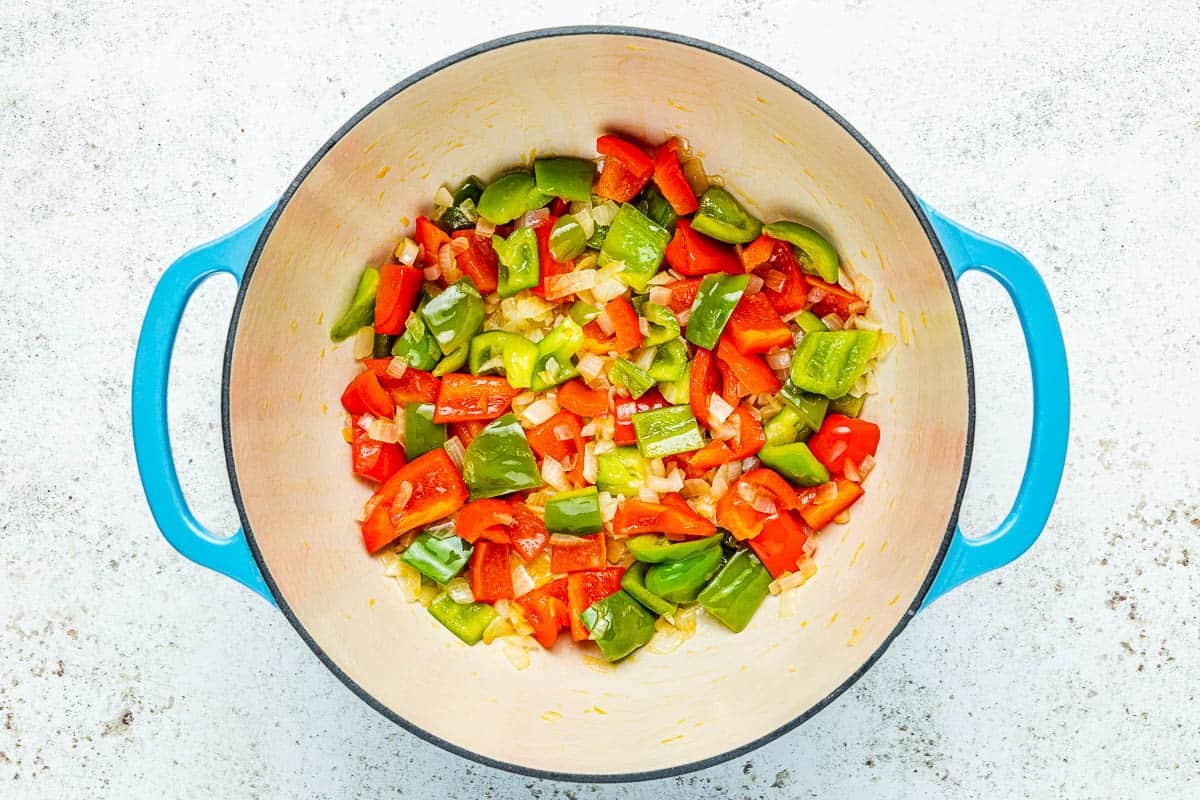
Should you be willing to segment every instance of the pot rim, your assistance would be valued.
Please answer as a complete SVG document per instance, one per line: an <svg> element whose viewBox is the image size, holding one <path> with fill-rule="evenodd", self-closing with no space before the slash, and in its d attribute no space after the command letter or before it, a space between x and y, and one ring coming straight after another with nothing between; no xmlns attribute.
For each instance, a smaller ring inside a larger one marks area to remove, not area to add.
<svg viewBox="0 0 1200 800"><path fill-rule="evenodd" d="M584 25L537 29L501 37L470 47L418 70L378 95L343 124L316 152L288 186L260 234L240 283L232 313L223 365L221 411L223 445L232 493L251 554L281 612L317 657L344 684L371 708L412 734L455 755L500 770L534 778L583 783L615 783L653 780L683 775L716 766L753 751L791 731L821 711L854 684L874 665L917 613L941 567L954 534L966 486L972 456L975 419L975 392L972 356L964 314L953 271L933 227L912 191L860 132L824 102L785 75L738 52L710 42L660 30L626 26ZM733 61L774 80L815 105L846 131L877 163L901 193L926 234L941 267L953 303L963 343L968 401L967 423L963 465L953 507L940 547L918 592L896 626L853 674L828 694L792 720L740 746L709 757L666 768L634 772L593 774L537 769L492 758L454 744L414 724L379 701L340 669L306 630L280 592L261 553L248 520L234 462L231 436L229 391L234 344L246 292L263 249L284 209L308 175L333 147L363 119L400 92L437 72L483 53L530 41L577 35L612 35L647 38L692 47Z"/></svg>

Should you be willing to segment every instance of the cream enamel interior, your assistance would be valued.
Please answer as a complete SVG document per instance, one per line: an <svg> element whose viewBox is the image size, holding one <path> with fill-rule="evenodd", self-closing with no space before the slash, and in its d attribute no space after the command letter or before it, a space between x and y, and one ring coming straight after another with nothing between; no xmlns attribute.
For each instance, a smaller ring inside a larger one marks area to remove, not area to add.
<svg viewBox="0 0 1200 800"><path fill-rule="evenodd" d="M735 61L693 46L632 35L590 34L530 40L472 56L412 84L376 108L335 144L300 185L271 232L247 286L233 345L228 404L232 450L244 511L270 575L302 626L340 670L393 713L454 745L523 768L570 773L615 774L664 769L723 754L785 725L818 703L860 668L899 623L929 572L951 518L964 461L968 423L968 382L962 337L945 277L927 237L903 196L872 157L829 116L783 84ZM833 526L819 537L817 576L800 591L800 611L784 620L770 597L748 630L737 636L704 619L697 635L670 656L642 652L612 671L587 665L568 640L549 653L534 652L530 668L514 671L498 646L464 647L417 605L405 603L379 563L365 554L354 519L370 489L350 476L338 397L355 370L348 344L330 345L328 326L344 305L363 265L381 263L417 214L427 210L436 187L475 172L483 177L531 154L592 154L597 131L620 129L652 142L676 133L694 141L709 173L719 173L760 217L808 219L830 234L844 259L875 281L875 314L897 334L904 313L912 330L909 346L899 344L879 373L881 393L866 408L884 429L878 464L849 526Z"/></svg>

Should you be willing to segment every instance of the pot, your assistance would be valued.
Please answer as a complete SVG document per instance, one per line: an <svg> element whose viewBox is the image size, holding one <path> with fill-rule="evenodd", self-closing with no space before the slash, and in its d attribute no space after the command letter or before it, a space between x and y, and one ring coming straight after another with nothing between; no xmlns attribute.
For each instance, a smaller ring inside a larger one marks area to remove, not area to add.
<svg viewBox="0 0 1200 800"><path fill-rule="evenodd" d="M186 557L235 579L275 603L316 655L355 693L394 722L453 753L528 775L603 781L662 777L713 765L759 746L809 719L862 675L921 608L954 586L1015 559L1036 540L1051 510L1064 463L1069 409L1066 358L1053 305L1034 267L1014 249L962 228L919 201L861 135L815 96L769 68L712 44L654 31L588 27L537 31L493 41L441 61L394 86L357 114L316 153L274 207L236 231L177 259L163 275L151 299L138 345L133 384L133 430L138 463L149 504L164 537ZM355 516L371 490L348 471L338 396L357 368L346 345L331 346L327 331L365 264L381 264L442 181L498 172L520 153L591 153L598 131L615 128L652 141L677 132L702 146L705 167L749 195L749 209L765 220L787 216L818 221L844 255L877 286L875 308L888 331L913 330L877 373L881 395L870 404L884 434L869 492L845 530L820 537L817 576L801 590L799 614L781 620L774 597L738 636L703 621L696 636L670 655L646 654L602 671L569 646L533 655L530 668L515 671L497 646L466 647L445 632L419 604L407 604L362 546ZM955 526L971 459L974 400L970 348L955 281L967 270L983 270L1005 287L1018 311L1031 361L1034 395L1032 440L1025 472L1013 510L992 533L969 539ZM229 538L206 531L188 509L177 479L167 434L166 387L172 345L184 306L198 283L222 271L241 282L228 336L222 392L226 460L243 527Z"/></svg>

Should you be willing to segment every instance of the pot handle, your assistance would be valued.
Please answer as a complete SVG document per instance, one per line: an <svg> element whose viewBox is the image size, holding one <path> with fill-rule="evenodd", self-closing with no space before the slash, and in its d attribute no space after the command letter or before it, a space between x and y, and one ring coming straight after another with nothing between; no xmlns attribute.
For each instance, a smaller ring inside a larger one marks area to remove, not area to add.
<svg viewBox="0 0 1200 800"><path fill-rule="evenodd" d="M240 528L230 537L220 537L203 527L188 507L179 482L169 440L167 409L168 376L173 347L183 312L194 291L205 279L222 272L232 275L239 283L256 243L273 208L267 210L237 230L181 256L164 272L151 297L138 341L132 381L132 428L136 459L148 505L163 536L180 553L191 560L234 579L274 602Z"/></svg>
<svg viewBox="0 0 1200 800"><path fill-rule="evenodd" d="M1006 565L1024 553L1038 539L1049 516L1059 488L1067 450L1070 407L1067 360L1060 325L1048 291L1036 268L1015 249L962 227L925 204L924 208L941 242L956 279L972 269L984 272L997 281L1009 294L1020 321L1031 366L1033 398L1032 434L1023 477L1011 510L996 529L982 536L969 538L957 527L945 560L924 601L923 608L950 589L984 573Z"/></svg>

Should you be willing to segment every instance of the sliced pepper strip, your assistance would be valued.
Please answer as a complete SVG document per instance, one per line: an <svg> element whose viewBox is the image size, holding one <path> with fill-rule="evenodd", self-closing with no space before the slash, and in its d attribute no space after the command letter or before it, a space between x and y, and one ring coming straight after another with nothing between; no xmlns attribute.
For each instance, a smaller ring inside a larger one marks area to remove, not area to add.
<svg viewBox="0 0 1200 800"><path fill-rule="evenodd" d="M651 389L639 398L627 398L616 401L614 405L614 443L618 445L628 445L635 444L637 440L636 433L632 423L632 418L634 414L652 409L659 408L669 405L657 389Z"/></svg>
<svg viewBox="0 0 1200 800"><path fill-rule="evenodd" d="M351 445L353 473L380 483L384 482L397 472L406 462L404 452L399 444L382 442L370 438L364 430L357 425L352 425L353 441Z"/></svg>
<svg viewBox="0 0 1200 800"><path fill-rule="evenodd" d="M788 572L796 572L799 561L808 557L805 551L805 545L812 532L795 512L783 511L765 519L759 535L749 540L750 546L773 577L778 578Z"/></svg>
<svg viewBox="0 0 1200 800"><path fill-rule="evenodd" d="M597 152L606 156L606 162L610 159L614 159L620 162L623 167L644 184L654 173L655 166L653 161L638 145L614 135L601 135L597 140L596 145Z"/></svg>
<svg viewBox="0 0 1200 800"><path fill-rule="evenodd" d="M763 292L743 295L726 325L726 333L741 353L748 355L759 354L783 347L791 347L793 343L791 332Z"/></svg>
<svg viewBox="0 0 1200 800"><path fill-rule="evenodd" d="M468 245L467 249L457 254L456 261L460 271L471 279L480 293L486 295L496 291L498 284L498 260L495 250L489 237L479 236L473 229L454 232L453 237L464 239Z"/></svg>
<svg viewBox="0 0 1200 800"><path fill-rule="evenodd" d="M835 475L844 475L846 460L851 461L856 467L861 465L866 457L875 455L880 440L880 428L874 423L837 414L830 414L825 419L820 429L811 436L807 444L813 455Z"/></svg>
<svg viewBox="0 0 1200 800"><path fill-rule="evenodd" d="M588 388L579 378L563 384L558 390L557 401L561 407L583 417L597 418L608 415L610 409L608 393L602 390Z"/></svg>
<svg viewBox="0 0 1200 800"><path fill-rule="evenodd" d="M807 279L797 262L790 246L782 242L774 242L772 251L768 260L754 270L755 274L765 281L762 292L778 313L786 314L802 310L807 304L808 288Z"/></svg>
<svg viewBox="0 0 1200 800"><path fill-rule="evenodd" d="M619 567L573 572L567 576L568 605L572 638L577 641L585 641L588 637L588 631L579 617L592 603L605 598L620 590L620 583L626 569Z"/></svg>
<svg viewBox="0 0 1200 800"><path fill-rule="evenodd" d="M665 252L665 259L671 268L683 275L693 277L716 273L723 273L737 275L745 272L741 262L732 246L720 242L697 232L686 219L679 219L674 234Z"/></svg>
<svg viewBox="0 0 1200 800"><path fill-rule="evenodd" d="M423 284L423 275L420 269L400 264L387 264L380 268L380 281L375 302L374 319L374 329L376 334L398 335L404 332L406 322Z"/></svg>
<svg viewBox="0 0 1200 800"><path fill-rule="evenodd" d="M729 336L722 336L718 344L716 352L717 359L726 364L742 389L748 394L771 393L778 392L782 384L762 358L755 355L745 355L738 349Z"/></svg>
<svg viewBox="0 0 1200 800"><path fill-rule="evenodd" d="M439 250L442 246L450 243L450 236L432 221L423 215L416 218L414 239L422 248L420 257L422 262L425 266L431 266L438 263Z"/></svg>
<svg viewBox="0 0 1200 800"><path fill-rule="evenodd" d="M848 509L864 495L864 490L857 484L844 478L837 478L834 482L838 492L834 498L819 504L815 502L815 496L820 492L820 488L807 490L804 496L807 503L800 508L800 514L806 522L815 530L819 531L835 519L840 514Z"/></svg>
<svg viewBox="0 0 1200 800"><path fill-rule="evenodd" d="M451 372L442 379L436 402L434 422L440 424L456 422L493 420L505 413L517 391L503 378L496 376L476 376Z"/></svg>
<svg viewBox="0 0 1200 800"><path fill-rule="evenodd" d="M693 278L676 281L665 286L671 293L666 305L674 314L680 314L691 310L703 278Z"/></svg>
<svg viewBox="0 0 1200 800"><path fill-rule="evenodd" d="M581 434L582 421L579 416L568 410L561 410L546 421L526 432L527 439L535 454L542 459L551 457L566 467L571 481L576 486L584 485L583 473L585 441Z"/></svg>
<svg viewBox="0 0 1200 800"><path fill-rule="evenodd" d="M726 441L714 439L690 458L688 465L690 474L701 474L708 470L729 462L750 457L761 450L765 442L763 427L745 405L739 405L725 424L731 426L736 432L733 438Z"/></svg>
<svg viewBox="0 0 1200 800"><path fill-rule="evenodd" d="M606 540L604 535L578 536L573 544L551 544L551 569L553 573L559 574L601 569L606 566Z"/></svg>
<svg viewBox="0 0 1200 800"><path fill-rule="evenodd" d="M709 426L709 403L712 395L720 390L720 377L711 351L703 348L696 348L691 368L689 383L689 401L696 419L705 426Z"/></svg>
<svg viewBox="0 0 1200 800"><path fill-rule="evenodd" d="M509 539L514 552L527 564L540 554L548 544L549 535L542 519L523 502L513 501L510 505L514 521L509 531Z"/></svg>
<svg viewBox="0 0 1200 800"><path fill-rule="evenodd" d="M550 237L558 217L552 214L534 226L538 250L539 272L538 284L531 289L533 293L542 298L546 298L547 282L549 278L571 272L575 266L571 260L560 261L554 257L550 247ZM574 294L569 294L556 298L550 302L559 303L570 302L574 301Z"/></svg>
<svg viewBox="0 0 1200 800"><path fill-rule="evenodd" d="M676 214L681 216L695 212L698 207L698 199L683 174L679 159L681 144L678 138L671 138L657 148L654 160L653 180Z"/></svg>
<svg viewBox="0 0 1200 800"><path fill-rule="evenodd" d="M515 602L520 606L533 630L533 636L543 648L551 649L556 641L560 630L571 626L571 618L567 607L568 589L568 578L562 577L536 588L516 598Z"/></svg>
<svg viewBox="0 0 1200 800"><path fill-rule="evenodd" d="M648 533L661 533L669 536L684 537L703 537L712 536L717 529L713 523L690 510L662 503L653 503L633 498L621 502L613 521L613 536L624 537Z"/></svg>
<svg viewBox="0 0 1200 800"><path fill-rule="evenodd" d="M590 322L583 328L584 336L584 348L590 352L600 354L616 353L620 355L628 353L642 344L644 338L641 331L637 313L627 298L623 295L608 302L604 309L615 331L612 336L606 335L597 321Z"/></svg>
<svg viewBox="0 0 1200 800"><path fill-rule="evenodd" d="M368 369L361 373L352 380L341 396L341 402L346 411L355 416L367 413L382 419L392 419L395 414L395 402L381 384L376 373Z"/></svg>
<svg viewBox="0 0 1200 800"><path fill-rule="evenodd" d="M641 180L616 159L605 159L603 168L594 188L596 195L621 203L631 201L641 190L650 179Z"/></svg>
<svg viewBox="0 0 1200 800"><path fill-rule="evenodd" d="M502 599L513 599L514 592L509 565L509 545L482 540L476 543L469 565L470 582L473 596L477 602L492 602Z"/></svg>
<svg viewBox="0 0 1200 800"><path fill-rule="evenodd" d="M402 534L451 515L466 503L468 495L467 487L455 464L444 450L438 449L425 454L403 466L376 491L371 500L374 507L363 527L364 543L369 553L376 552ZM407 495L402 506L397 507L402 495Z"/></svg>
<svg viewBox="0 0 1200 800"><path fill-rule="evenodd" d="M736 481L717 503L716 514L718 523L740 540L752 539L759 534L766 519L782 510L792 510L800 504L794 489L780 476L772 470L760 468L745 474ZM768 510L755 509L755 499L761 497L769 500L774 509Z"/></svg>
<svg viewBox="0 0 1200 800"><path fill-rule="evenodd" d="M471 544L482 538L497 543L510 543L509 528L513 523L514 519L511 505L504 500L491 498L471 501L461 509L455 519L455 534Z"/></svg>

